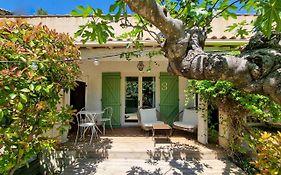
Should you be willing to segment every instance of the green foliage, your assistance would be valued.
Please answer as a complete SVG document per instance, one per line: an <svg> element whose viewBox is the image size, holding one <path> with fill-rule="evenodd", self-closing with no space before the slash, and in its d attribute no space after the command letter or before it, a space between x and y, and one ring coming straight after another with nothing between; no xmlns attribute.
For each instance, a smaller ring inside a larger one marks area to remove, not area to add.
<svg viewBox="0 0 281 175"><path fill-rule="evenodd" d="M246 20L244 20L238 23L234 23L230 26L227 27L227 30L224 30L230 32L236 30L236 35L234 36L239 37L241 37L239 38L245 39L247 35L248 36L249 35L251 31L247 29L246 28L247 25L251 25L247 23Z"/></svg>
<svg viewBox="0 0 281 175"><path fill-rule="evenodd" d="M211 101L213 103L218 103L224 100L231 99L238 103L241 107L245 109L253 116L257 117L259 120L267 122L270 120L277 121L281 121L281 106L273 102L267 97L261 95L251 94L245 93L238 90L233 87L232 83L225 81L220 81L214 82L205 80L199 81L194 80L190 80L187 89L193 93L199 93L201 97L207 101Z"/></svg>
<svg viewBox="0 0 281 175"><path fill-rule="evenodd" d="M88 5L88 6L85 7L81 6L77 6L76 9L78 10L73 10L69 13L74 16L81 16L85 18L91 15L93 20L87 22L86 24L79 26L79 30L75 33L75 37L81 36L82 38L82 42L84 43L87 41L97 41L101 44L106 42L109 36L110 37L114 37L113 28L112 26L108 25L108 23L112 21L113 17L109 14L108 15L104 15L102 10L98 8L96 9L95 9Z"/></svg>
<svg viewBox="0 0 281 175"><path fill-rule="evenodd" d="M255 165L255 166L260 172L261 174L268 175L277 175L281 173L281 132L278 132L278 133L274 135L270 133L266 132L262 132L260 136L256 144L257 144L257 159L251 163Z"/></svg>
<svg viewBox="0 0 281 175"><path fill-rule="evenodd" d="M262 135L260 139L256 140L257 136L253 130L246 125L245 116L249 115L263 122L281 122L281 106L273 102L267 97L260 95L250 94L239 91L233 87L232 83L225 81L219 81L215 82L202 80L204 81L189 80L187 89L187 93L200 93L200 98L212 104L217 104L225 112L227 112L228 118L226 122L228 123L228 129L231 134L229 140L229 150L231 156L235 157L239 164L249 172L254 172L256 171L249 162L256 157L256 160L253 164L264 174L276 174L280 173L280 155L280 139L281 133L274 137L270 134L266 133ZM257 149L258 155L253 154Z"/></svg>
<svg viewBox="0 0 281 175"><path fill-rule="evenodd" d="M237 18L236 12L240 13L240 11L245 10L249 13L257 13L257 19L254 24L255 29L262 32L269 37L273 31L281 32L281 0L264 0L260 1L248 0L238 0L234 1L230 0L209 0L199 1L201 0L192 1L188 0L184 1L178 0L174 1L168 0L158 0L158 2L165 6L170 13L172 17L180 19L184 22L187 28L197 27L207 29L207 31L211 31L210 22L216 17L222 16L226 21L229 17L232 18ZM237 25L237 35L243 37L249 32L243 27L247 23L243 22L238 24Z"/></svg>
<svg viewBox="0 0 281 175"><path fill-rule="evenodd" d="M100 45L101 44L106 43L108 38L111 37L116 37L114 36L113 27L109 24L119 20L121 15L125 10L125 6L123 1L117 0L115 3L110 6L109 11L111 13L117 11L114 15L108 14L104 14L102 10L98 8L94 8L88 5L85 7L81 6L77 6L76 9L71 11L70 14L74 16L81 16L84 18L91 16L92 16L92 20L87 22L86 24L79 26L79 30L75 33L75 37L81 36L82 38L81 42L85 43L87 41L98 41Z"/></svg>
<svg viewBox="0 0 281 175"><path fill-rule="evenodd" d="M36 11L36 15L48 15L48 12L42 8L40 8Z"/></svg>
<svg viewBox="0 0 281 175"><path fill-rule="evenodd" d="M197 0L156 0L157 3L165 7L171 17L182 20L187 30L188 29L195 27L202 29L209 33L212 29L210 24L213 19L221 16L227 20L230 18L237 18L237 13L244 13L241 11L245 10L249 13L256 13L258 18L250 25L254 25L254 30L263 32L263 34L269 37L273 31L281 32L281 0L263 0L259 1L251 0L203 0L205 1ZM92 16L93 20L80 27L79 31L76 32L76 36L82 36L82 42L91 41L97 41L100 43L105 43L109 37L115 37L111 24L113 22L120 22L121 27L130 27L133 29L116 38L135 38L140 39L144 31L150 32L158 42L163 41L157 34L150 31L151 25L147 20L137 14L130 15L134 18L134 25L128 19L127 5L121 0L117 0L112 4L110 5L108 14L106 14L100 9L89 6L84 7L82 6L77 6L70 14L74 16L80 16L85 17ZM248 23L242 22L241 23L235 24L229 27L228 31L235 30L237 31L237 35L243 38L251 32L243 27Z"/></svg>
<svg viewBox="0 0 281 175"><path fill-rule="evenodd" d="M62 92L74 87L76 78L80 72L77 61L69 61L79 59L80 54L78 48L74 45L73 40L68 35L60 34L41 25L33 26L19 20L9 21L2 21L0 23L0 94L0 146L3 151L0 158L0 173L5 174L13 174L16 169L28 163L29 159L43 150L47 149L51 149L55 141L44 137L43 133L53 128L55 123L59 123L63 125L67 124L71 116L71 111L69 107L63 107L59 110L58 106Z"/></svg>
<svg viewBox="0 0 281 175"><path fill-rule="evenodd" d="M281 32L281 1L279 0L262 0L264 1L259 1L255 2L256 4L254 5L255 9L257 12L257 19L255 22L255 26L257 30L263 32L263 34L270 38L272 31Z"/></svg>

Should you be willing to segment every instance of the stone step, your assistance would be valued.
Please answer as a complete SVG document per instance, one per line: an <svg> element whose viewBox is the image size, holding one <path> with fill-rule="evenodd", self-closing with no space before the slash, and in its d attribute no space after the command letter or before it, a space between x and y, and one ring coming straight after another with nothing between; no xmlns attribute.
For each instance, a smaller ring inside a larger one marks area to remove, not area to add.
<svg viewBox="0 0 281 175"><path fill-rule="evenodd" d="M72 175L73 174L96 174L100 175L121 174L189 174L209 174L213 175L226 174L244 174L241 170L226 158L226 154L219 148L202 145L195 141L184 137L172 137L168 143L159 142L155 143L155 139L151 137L101 137L101 140L95 140L91 146L88 142L80 142L75 146L73 142L69 142L59 148L56 152L47 157L52 160L60 160L51 164L58 170L62 170L62 174Z"/></svg>
<svg viewBox="0 0 281 175"><path fill-rule="evenodd" d="M141 151L141 150L137 151L115 150L86 150L88 151L82 150L63 150L65 151L59 150L61 151L56 151L57 157L62 157L66 158L67 157L72 158L70 157L77 158L95 158L116 159L122 158L125 159L154 159L161 160L182 159L186 160L191 159L202 159L206 160L219 159L226 159L227 157L224 153L220 152L214 152L212 151L206 152L186 151L180 152L182 151L168 150L145 150Z"/></svg>
<svg viewBox="0 0 281 175"><path fill-rule="evenodd" d="M123 174L164 174L168 175L179 174L197 174L212 175L231 174L235 175L244 174L244 172L229 161L223 160L172 160L166 161L162 160L156 161L152 161L136 159L109 159L103 160L99 162L95 159L81 159L72 165L65 168L62 173L63 175L82 174L108 175Z"/></svg>
<svg viewBox="0 0 281 175"><path fill-rule="evenodd" d="M150 136L150 138L143 137L145 138L114 138L114 142L107 138L102 139L92 145L81 143L75 146L73 143L68 144L58 150L58 154L70 155L76 158L108 158L117 159L121 158L130 159L146 159L150 158L161 159L194 159L192 158L201 159L226 159L227 155L220 149L210 149L202 145L190 144L183 144L172 139L171 143L160 143L155 144Z"/></svg>

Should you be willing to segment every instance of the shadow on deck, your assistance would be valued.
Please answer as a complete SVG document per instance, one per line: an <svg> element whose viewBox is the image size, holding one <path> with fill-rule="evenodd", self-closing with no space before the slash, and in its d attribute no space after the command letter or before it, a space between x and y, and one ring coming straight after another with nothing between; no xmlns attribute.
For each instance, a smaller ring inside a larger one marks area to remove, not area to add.
<svg viewBox="0 0 281 175"><path fill-rule="evenodd" d="M45 163L45 167L54 173L65 174L69 175L76 174L121 174L136 175L145 174L152 175L171 174L175 175L182 174L228 174L245 174L241 170L228 160L226 154L218 147L214 145L205 146L195 141L195 135L190 135L185 132L180 132L176 131L172 137L170 137L170 142L162 142L155 144L155 139L138 128L119 128L112 131L108 130L106 136L102 136L91 145L87 142L79 142L78 145L74 145L74 136L70 134L70 140L66 143L59 146L56 150L46 156Z"/></svg>

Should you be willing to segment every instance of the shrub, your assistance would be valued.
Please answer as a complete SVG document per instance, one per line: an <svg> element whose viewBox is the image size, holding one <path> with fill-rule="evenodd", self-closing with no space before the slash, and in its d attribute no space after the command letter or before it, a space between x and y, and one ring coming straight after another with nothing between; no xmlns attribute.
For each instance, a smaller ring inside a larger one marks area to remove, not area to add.
<svg viewBox="0 0 281 175"><path fill-rule="evenodd" d="M260 172L261 174L272 175L277 175L281 173L281 132L277 132L276 136L272 134L267 132L263 132L257 142L257 147L256 145L257 153L257 157L256 161L252 162Z"/></svg>
<svg viewBox="0 0 281 175"><path fill-rule="evenodd" d="M75 85L75 80L79 74L78 60L80 54L78 48L74 45L73 40L67 34L60 34L42 25L34 26L20 20L4 20L0 22L0 134L0 147L2 151L0 159L0 174L13 174L15 170L27 163L30 158L36 155L44 149L53 147L54 141L42 136L45 131L52 129L55 123L67 123L71 116L71 112L69 107L63 107L59 110L58 106L62 92L74 87Z"/></svg>

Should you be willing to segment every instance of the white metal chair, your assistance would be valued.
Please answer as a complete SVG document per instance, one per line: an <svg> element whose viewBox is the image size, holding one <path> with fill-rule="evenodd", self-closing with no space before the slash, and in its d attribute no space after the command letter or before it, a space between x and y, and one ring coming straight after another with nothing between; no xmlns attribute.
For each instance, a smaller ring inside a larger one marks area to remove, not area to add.
<svg viewBox="0 0 281 175"><path fill-rule="evenodd" d="M184 109L182 116L180 120L173 123L173 128L182 130L191 132L195 132L197 131L198 123L198 115L196 110L186 109Z"/></svg>
<svg viewBox="0 0 281 175"><path fill-rule="evenodd" d="M109 124L111 128L111 130L113 129L111 120L112 118L113 112L113 108L111 107L107 107L105 108L104 108L103 112L104 110L104 112L101 119L100 120L102 124L103 130L103 135L105 135L105 128L106 122L109 122Z"/></svg>
<svg viewBox="0 0 281 175"><path fill-rule="evenodd" d="M92 143L93 135L95 134L96 137L98 137L96 129L96 124L91 115L89 114L81 114L79 111L76 115L77 125L78 126L77 131L75 142L75 146L77 144L79 133L81 139L85 137L85 134L88 129L90 129L92 131L90 140L90 144Z"/></svg>
<svg viewBox="0 0 281 175"><path fill-rule="evenodd" d="M164 124L164 122L162 121L158 121L157 116L157 112L156 108L146 109L141 109L143 108L139 109L140 124L141 128L145 130L146 131L152 130L153 123L154 124L158 124L156 123Z"/></svg>

